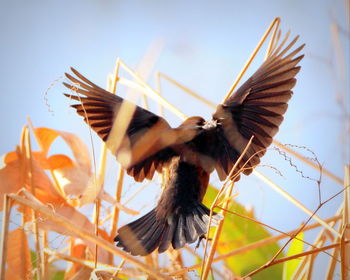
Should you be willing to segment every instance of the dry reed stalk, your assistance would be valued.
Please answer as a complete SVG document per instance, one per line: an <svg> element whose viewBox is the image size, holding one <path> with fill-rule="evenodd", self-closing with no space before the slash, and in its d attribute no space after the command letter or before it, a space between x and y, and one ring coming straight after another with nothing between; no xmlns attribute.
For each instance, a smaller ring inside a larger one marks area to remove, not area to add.
<svg viewBox="0 0 350 280"><path fill-rule="evenodd" d="M95 236L97 236L98 238L99 232L99 226L100 210L100 206L101 202L99 198L96 197L94 211L93 220L94 226L95 224L94 232ZM96 244L95 246L94 259L95 267L96 269L98 258L98 244Z"/></svg>
<svg viewBox="0 0 350 280"><path fill-rule="evenodd" d="M279 40L280 36L277 35L278 33L280 35L279 28L280 22L280 18L275 18L278 19L274 27L273 33L269 42L266 52L264 60L266 60L268 57L272 52L275 48ZM277 36L276 38L276 34Z"/></svg>
<svg viewBox="0 0 350 280"><path fill-rule="evenodd" d="M205 104L209 106L210 107L216 108L216 104L210 101L193 91L182 85L167 75L161 72L157 72L157 79L159 82L161 77L162 78L180 89L187 93L191 96Z"/></svg>
<svg viewBox="0 0 350 280"><path fill-rule="evenodd" d="M314 248L318 248L316 246L306 241L299 238L293 234L289 234L266 224L258 221L254 219L244 215L225 209L221 207L216 207L226 212L235 215L244 219L250 220L251 221L255 223L268 228L281 234L283 234L297 240Z"/></svg>
<svg viewBox="0 0 350 280"><path fill-rule="evenodd" d="M278 17L273 20L273 21L270 25L252 53L250 57L241 71L234 82L224 98L221 103L224 103L230 96L233 92L236 87L244 74L248 68L263 44L270 33L272 29L276 24L280 22L280 18Z"/></svg>
<svg viewBox="0 0 350 280"><path fill-rule="evenodd" d="M89 232L84 229L80 229L76 228L74 224L67 218L62 216L55 212L50 208L34 202L15 194L8 194L9 198L25 206L32 208L33 211L40 213L50 219L54 222L72 232L81 238L88 241L96 243L100 247L111 253L120 257L140 268L143 271L153 276L157 277L157 279L172 279L168 276L163 274L144 263L140 261L136 258L125 252L117 248L112 244L106 240Z"/></svg>
<svg viewBox="0 0 350 280"><path fill-rule="evenodd" d="M160 77L160 73L161 72L157 71L155 73L156 86L156 90L159 94L161 97L161 86ZM158 104L158 114L163 117L164 115L164 109L162 105L160 104Z"/></svg>
<svg viewBox="0 0 350 280"><path fill-rule="evenodd" d="M102 188L103 188L106 171L107 151L107 146L105 142L102 142L99 169L98 180L96 183L98 184L97 189L103 192ZM97 196L97 194L96 193L95 210L95 216L94 220L95 228L95 235L98 236L99 229L100 211L100 204L101 204L100 200ZM107 84L106 89L111 92L115 94L118 77L118 69L119 65L117 60L115 75L111 81L108 76L107 80ZM95 268L97 267L98 257L98 247L96 244L95 251L95 259L94 261L95 265L94 269ZM110 255L110 256L110 261L114 260L112 255ZM114 207L117 208L117 206Z"/></svg>
<svg viewBox="0 0 350 280"><path fill-rule="evenodd" d="M173 249L174 248L168 248L170 249L166 251L167 253L167 255L171 263L171 265L169 268L169 270L170 272L178 270L184 267L183 262L183 261L180 251L181 253L181 251ZM185 279L187 279L187 276L185 272L182 276Z"/></svg>
<svg viewBox="0 0 350 280"><path fill-rule="evenodd" d="M124 179L125 171L119 163L119 167L117 181L115 197L116 202L120 202L121 198L123 185ZM113 209L112 216L112 220L110 233L110 237L113 238L115 237L117 231L117 227L119 219L119 215L120 211L118 207L115 206Z"/></svg>
<svg viewBox="0 0 350 280"><path fill-rule="evenodd" d="M124 62L120 61L120 66L124 68L124 70L128 72L133 78L135 78L138 83L143 87L143 91L146 95L155 100L155 101L163 106L168 109L176 115L185 120L186 116L186 115L170 103L167 101L158 93L147 84L143 81L141 77L130 69Z"/></svg>
<svg viewBox="0 0 350 280"><path fill-rule="evenodd" d="M202 260L202 258L195 250L191 248L188 245L184 247L184 251L185 250L195 257L196 259L201 260ZM217 269L216 268L212 268L212 271L216 274L223 279L225 279L225 277L223 273Z"/></svg>
<svg viewBox="0 0 350 280"><path fill-rule="evenodd" d="M119 273L120 269L121 270L125 263L125 261L123 258L122 260L118 266L116 272L112 275L116 277L117 277Z"/></svg>
<svg viewBox="0 0 350 280"><path fill-rule="evenodd" d="M301 253L286 257L278 259L273 260L272 262L268 262L268 263L244 276L243 278L247 278L252 276L263 270L264 270L274 265L288 261L299 258L318 253L324 251L341 246L341 243L334 243L334 244L311 250ZM343 243L346 245L350 243L350 240L348 240Z"/></svg>
<svg viewBox="0 0 350 280"><path fill-rule="evenodd" d="M257 241L255 242L234 250L230 252L223 254L213 259L213 262L216 262L224 260L230 257L245 253L251 250L253 250L259 248L286 238L292 235L297 233L298 229L295 229L295 230L287 232L286 234L282 234ZM184 274L182 273L187 272L201 267L202 263L195 265L180 270L172 273L170 275L174 276L178 276ZM315 224L308 225L302 230L304 231L311 230L321 226L319 223L313 223ZM341 219L341 216L336 216L325 220L326 222L330 222L337 221Z"/></svg>
<svg viewBox="0 0 350 280"><path fill-rule="evenodd" d="M291 260L318 253L324 251L341 246L341 243L335 243L333 244L319 248L318 248L301 253L286 257L274 260L273 262L267 265L264 269L273 265ZM350 244L350 240L346 240L344 243L344 245ZM254 274L250 274L246 276L244 277L248 277Z"/></svg>
<svg viewBox="0 0 350 280"><path fill-rule="evenodd" d="M202 268L202 272L201 279L207 279L216 250L219 238L221 234L225 218L226 212L224 211L222 212L223 218L215 230L214 236L212 242L211 247L208 258L206 260L206 253L208 242L208 238L205 245L203 261ZM234 184L234 182L230 181L232 177L233 173L238 165L240 163L251 144L254 136L252 136L244 149L232 168L223 185L213 202L210 209L210 218L207 230L208 235L209 234L210 226L214 208L215 208L216 204L221 192L225 189L227 183L229 187L226 191L226 198L232 197L231 196ZM230 200L226 200L223 207L226 210L228 207Z"/></svg>
<svg viewBox="0 0 350 280"><path fill-rule="evenodd" d="M47 231L42 231L42 248L42 265L43 279L48 279L48 270L49 266L48 257L45 253L45 249L48 248L48 235Z"/></svg>
<svg viewBox="0 0 350 280"><path fill-rule="evenodd" d="M28 176L29 180L29 186L32 194L35 196L35 187L33 183L33 172L32 155L31 142L30 137L29 130L27 126L25 126L23 130L23 136L24 142L23 149L25 149L26 165L26 172ZM43 255L41 251L41 246L40 241L39 230L37 222L37 215L35 211L33 211L32 220L34 234L35 246L37 262L37 272L38 270L37 276L38 280L43 279L44 279L44 275L43 272L47 269L42 267L43 263L42 257Z"/></svg>
<svg viewBox="0 0 350 280"><path fill-rule="evenodd" d="M116 187L115 200L120 203L123 184L125 170L120 166L122 165L118 164L119 166L119 170L118 174ZM110 237L113 238L116 234L117 226L119 218L119 208L116 206L114 206L112 212L111 228L110 233ZM116 92L116 88L119 77L120 60L121 59L117 58L114 73L112 77L111 90L111 92L115 94ZM110 261L112 261L112 255Z"/></svg>
<svg viewBox="0 0 350 280"><path fill-rule="evenodd" d="M340 252L340 248L338 247L337 247L332 250L331 254L333 257L330 261L328 265L327 274L327 279L333 279L334 274L337 263L339 263L338 257ZM318 233L324 238L320 238L319 242L321 247L325 243L327 238L325 229L320 232L322 233ZM333 239L335 240L330 240L334 243L339 242L341 242L341 238L337 237ZM342 221L341 219L338 225L338 231L341 231L342 225ZM337 210L340 213L344 211L344 207L343 206ZM335 226L335 222L330 223L334 226Z"/></svg>
<svg viewBox="0 0 350 280"><path fill-rule="evenodd" d="M294 238L294 236L288 240L279 250L271 260L264 265L253 271L245 276L246 277L250 277L267 268L272 265L274 265L276 260L279 255L293 238ZM320 202L319 206L317 208L313 213L312 216L309 217L305 224L305 225L302 226L295 235L302 231L302 230L310 221L317 212L323 205L327 203L331 200L333 199L344 191L344 189L343 189L323 202ZM310 251L316 252L320 252L316 250L318 249L314 249ZM345 241L341 244L347 244L347 241ZM330 247L326 250L333 248L337 247L336 246L334 247Z"/></svg>
<svg viewBox="0 0 350 280"><path fill-rule="evenodd" d="M48 248L44 250L45 254L49 255L53 258L70 262L84 266L91 269L95 269L105 271L112 272L116 273L116 275L110 275L110 279L118 279L120 278L115 278L118 274L120 267L117 267L110 265L98 262L96 268L95 268L95 264L93 260L90 260L78 258L55 251ZM124 274L122 275L129 276L131 276L130 275L122 273Z"/></svg>
<svg viewBox="0 0 350 280"><path fill-rule="evenodd" d="M9 226L11 209L12 207L12 203L10 199L7 194L5 194L3 200L4 198L3 207L3 213L2 226L0 250L0 258L1 262L0 271L0 279L5 279L6 266L7 250L7 242Z"/></svg>
<svg viewBox="0 0 350 280"><path fill-rule="evenodd" d="M312 274L314 270L315 258L316 260L317 254L313 254L308 258L310 258L307 269L306 274L304 277L306 277L306 279L312 279ZM292 276L293 278L291 279L299 279L297 278L293 276ZM309 257L304 257L307 258Z"/></svg>
<svg viewBox="0 0 350 280"><path fill-rule="evenodd" d="M326 279L334 279L334 275L337 263L338 262L334 259L338 257L340 252L340 248L338 247L336 248L334 248L332 254L334 257L329 263L329 264L326 275Z"/></svg>
<svg viewBox="0 0 350 280"><path fill-rule="evenodd" d="M350 275L349 269L350 267L350 244L346 245L346 240L350 240L350 205L349 207L350 199L350 189L349 191L350 183L350 165L346 165L348 166L345 166L344 185L345 190L344 197L343 219L342 224L343 228L343 232L341 238L340 257L341 255L341 275L343 280L347 279Z"/></svg>
<svg viewBox="0 0 350 280"><path fill-rule="evenodd" d="M93 269L95 268L95 264L94 260L88 260L79 258L64 254L60 252L47 248L44 249L45 254L49 255L55 258L65 260L71 262L88 267L89 268ZM110 265L98 262L97 264L97 268L102 269L110 270L115 269L115 266Z"/></svg>
<svg viewBox="0 0 350 280"><path fill-rule="evenodd" d="M145 55L139 64L137 68L137 73L142 76L146 81L149 76L155 65L155 64L159 57L163 46L158 40L153 43L151 47L147 50ZM115 198L117 202L120 202L121 198L122 191L125 172L119 163L119 171L117 181L116 191ZM114 207L112 217L112 221L110 235L112 239L116 234L120 211L118 207ZM119 69L121 64L119 57L116 62L115 70L112 82L112 93L116 94L116 86L119 79ZM148 110L148 104L145 93L143 95L143 102ZM128 92L127 95L128 96L132 93Z"/></svg>
<svg viewBox="0 0 350 280"><path fill-rule="evenodd" d="M137 67L136 73L144 80L142 81L147 81L149 78L163 50L164 46L164 42L162 39L158 38L152 43L146 51L144 56ZM148 110L149 106L148 105L147 95L143 94L143 104L144 108Z"/></svg>
<svg viewBox="0 0 350 280"><path fill-rule="evenodd" d="M326 242L327 234L325 234L329 231L325 228L323 228L318 234L314 242L315 246L320 247L322 247L325 242ZM307 263L307 259L304 259L299 265L296 270L298 274L301 274L305 266L306 268ZM335 266L339 261L336 254L334 254L334 252L329 255L333 256L330 261ZM338 209L336 213L336 216L341 217L341 213L343 212L343 205L341 205ZM331 227L335 226L337 221L326 221ZM339 242L341 238L337 237L336 236L335 241ZM339 250L339 248L334 248L334 250ZM310 247L307 249L311 249L311 245ZM339 227L338 231L341 230Z"/></svg>

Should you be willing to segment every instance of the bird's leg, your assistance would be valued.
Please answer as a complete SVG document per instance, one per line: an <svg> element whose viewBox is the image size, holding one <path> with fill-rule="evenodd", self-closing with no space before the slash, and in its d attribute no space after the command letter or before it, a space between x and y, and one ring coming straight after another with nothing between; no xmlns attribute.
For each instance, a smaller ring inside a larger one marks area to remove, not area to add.
<svg viewBox="0 0 350 280"><path fill-rule="evenodd" d="M198 240L197 244L195 248L198 249L200 245L200 242L204 239L210 241L213 239L211 238L209 238L204 234L200 236Z"/></svg>

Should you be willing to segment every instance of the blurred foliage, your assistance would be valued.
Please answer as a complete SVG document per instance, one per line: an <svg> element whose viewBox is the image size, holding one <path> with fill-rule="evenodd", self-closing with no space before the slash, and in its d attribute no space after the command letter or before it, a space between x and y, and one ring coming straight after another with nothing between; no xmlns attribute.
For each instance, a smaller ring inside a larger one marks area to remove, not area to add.
<svg viewBox="0 0 350 280"><path fill-rule="evenodd" d="M218 245L217 250L221 255L255 242L272 236L264 227L257 223L237 216L231 213L227 213L225 219L223 228ZM277 243L272 243L265 246L236 255L225 259L225 263L229 269L233 271L235 275L244 275L256 269L267 262L276 254L280 247ZM269 279L281 279L282 275L283 265L275 265L253 276L252 279L262 280ZM228 209L230 211L255 219L255 217L252 211L248 211L240 204L233 200ZM210 202L214 200L218 192L216 188L210 185L204 198L204 204L208 207L210 207Z"/></svg>
<svg viewBox="0 0 350 280"><path fill-rule="evenodd" d="M292 277L296 269L301 262L303 260L299 258L298 259L294 259L286 262L284 263L283 272L283 280L293 279L292 278ZM292 239L290 246L287 253L287 256L292 256L303 252L304 250L304 244L303 242L296 239ZM304 240L304 232L300 232L297 236L300 240Z"/></svg>

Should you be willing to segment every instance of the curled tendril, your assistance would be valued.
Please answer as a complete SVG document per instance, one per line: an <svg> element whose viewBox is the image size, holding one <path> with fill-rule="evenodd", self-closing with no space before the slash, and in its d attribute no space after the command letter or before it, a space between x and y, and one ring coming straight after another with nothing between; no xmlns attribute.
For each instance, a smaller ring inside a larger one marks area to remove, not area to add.
<svg viewBox="0 0 350 280"><path fill-rule="evenodd" d="M300 170L296 164L295 164L290 156L288 156L286 152L277 147L271 148L276 151L288 162L290 166L294 168L296 172L300 174L302 178L310 180L318 183L320 180L321 179L316 179L306 175L305 174L301 169ZM305 157L308 159L315 162L319 165L321 171L321 165L318 160L316 154L310 149L308 147L290 144L285 144L285 146L306 150L308 152L312 154L312 157Z"/></svg>
<svg viewBox="0 0 350 280"><path fill-rule="evenodd" d="M63 76L60 76L60 77L52 81L51 83L45 92L43 98L45 102L45 106L48 108L48 112L51 113L52 116L54 116L54 112L51 107L48 99L48 94L49 92L53 87L56 83L62 79L63 79Z"/></svg>

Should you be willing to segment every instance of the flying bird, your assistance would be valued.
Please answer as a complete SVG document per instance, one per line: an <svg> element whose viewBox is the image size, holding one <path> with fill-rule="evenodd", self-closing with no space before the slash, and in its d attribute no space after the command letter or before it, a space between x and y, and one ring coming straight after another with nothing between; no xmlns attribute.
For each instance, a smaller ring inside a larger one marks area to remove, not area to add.
<svg viewBox="0 0 350 280"><path fill-rule="evenodd" d="M291 50L298 39L297 37L284 48L285 40L274 49L255 73L224 102L218 105L211 119L207 121L198 116L188 118L178 127L172 128L164 118L135 105L130 121L126 126L119 145L113 147L109 136L118 132L122 122L118 115L124 102L130 102L103 89L90 81L73 68L71 70L75 76L65 73L70 82L63 84L73 91L65 96L77 101L77 104L71 105L84 120L106 143L128 174L138 182L152 179L156 171L160 173L167 171L166 181L160 198L155 208L140 218L120 228L114 240L117 246L134 255L147 255L157 249L159 253L166 251L171 244L174 249L178 249L197 240L206 234L209 221L210 210L201 203L209 182L210 173L216 170L220 180L225 180L252 136L252 142L241 160L232 174L242 173L248 176L259 162L278 130L287 109L287 103L292 95L292 89L296 83L295 77L300 69L299 63L304 56L299 54L304 45ZM220 214L213 214L212 225L217 225L221 218ZM237 176L228 179L238 180Z"/></svg>

